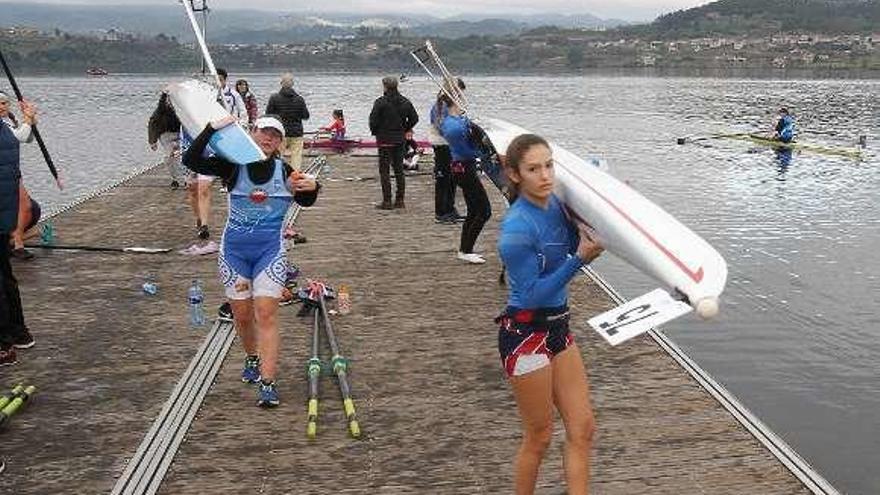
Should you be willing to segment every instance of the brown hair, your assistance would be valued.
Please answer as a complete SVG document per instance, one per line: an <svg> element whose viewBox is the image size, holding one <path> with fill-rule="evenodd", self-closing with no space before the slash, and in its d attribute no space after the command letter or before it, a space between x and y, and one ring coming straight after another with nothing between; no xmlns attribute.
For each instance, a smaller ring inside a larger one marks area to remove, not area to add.
<svg viewBox="0 0 880 495"><path fill-rule="evenodd" d="M537 145L542 145L550 149L549 143L542 137L535 134L521 134L513 139L508 145L503 162L503 164L508 173L512 170L519 173L519 166L525 154L533 147ZM509 181L509 187L518 195L518 185L512 181Z"/></svg>

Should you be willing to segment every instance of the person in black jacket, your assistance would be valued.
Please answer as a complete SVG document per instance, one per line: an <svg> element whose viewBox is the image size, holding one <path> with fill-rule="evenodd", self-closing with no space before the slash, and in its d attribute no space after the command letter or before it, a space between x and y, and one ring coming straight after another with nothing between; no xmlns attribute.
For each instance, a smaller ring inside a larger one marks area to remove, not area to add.
<svg viewBox="0 0 880 495"><path fill-rule="evenodd" d="M289 73L284 73L281 79L281 88L279 92L272 95L267 104L265 115L277 115L282 122L285 129L285 136L282 145L282 156L289 165L295 170L300 170L302 161L303 139L303 127L302 120L309 120L310 114L303 97L293 90L293 75Z"/></svg>
<svg viewBox="0 0 880 495"><path fill-rule="evenodd" d="M20 161L20 142L28 142L32 135L32 127L36 122L36 108L26 101L20 102L23 118L19 126L9 111L11 100L5 93L0 92L0 366L16 364L16 355L15 348L28 348L34 345L34 340L26 326L17 282L12 271L9 246L10 234L16 229L19 219L19 190L21 182Z"/></svg>
<svg viewBox="0 0 880 495"><path fill-rule="evenodd" d="M404 146L407 134L411 133L418 121L418 115L410 101L399 93L397 77L388 76L382 79L384 90L384 95L376 99L369 118L369 124L371 132L376 138L379 152L379 168L383 199L377 208L387 210L394 208L405 208L405 180L403 168ZM392 206L391 197L390 168L394 168L396 189L395 201Z"/></svg>

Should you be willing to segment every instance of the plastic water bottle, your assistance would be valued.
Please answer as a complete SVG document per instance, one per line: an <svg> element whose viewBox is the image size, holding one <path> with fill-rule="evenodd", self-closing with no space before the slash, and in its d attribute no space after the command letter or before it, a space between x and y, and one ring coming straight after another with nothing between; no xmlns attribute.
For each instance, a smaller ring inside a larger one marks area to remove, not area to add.
<svg viewBox="0 0 880 495"><path fill-rule="evenodd" d="M47 220L41 227L40 234L41 244L45 246L50 246L54 244L55 236L54 227L51 220Z"/></svg>
<svg viewBox="0 0 880 495"><path fill-rule="evenodd" d="M337 309L340 315L344 315L349 314L351 310L351 300L350 291L347 285L341 284L337 292Z"/></svg>
<svg viewBox="0 0 880 495"><path fill-rule="evenodd" d="M190 317L190 327L200 327L205 325L205 315L203 306L204 294L202 289L198 280L193 280L192 284L188 291L188 297Z"/></svg>
<svg viewBox="0 0 880 495"><path fill-rule="evenodd" d="M147 294L152 296L157 294L158 290L158 286L155 280L155 275L149 274L146 279L142 286L143 291Z"/></svg>

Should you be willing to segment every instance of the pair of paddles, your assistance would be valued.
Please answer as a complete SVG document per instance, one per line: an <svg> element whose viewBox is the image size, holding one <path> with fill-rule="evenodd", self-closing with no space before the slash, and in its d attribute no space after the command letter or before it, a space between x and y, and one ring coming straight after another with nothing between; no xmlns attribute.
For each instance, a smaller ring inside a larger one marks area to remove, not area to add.
<svg viewBox="0 0 880 495"><path fill-rule="evenodd" d="M3 427L6 423L36 392L36 387L32 385L26 386L19 384L9 392L0 395L0 427Z"/></svg>

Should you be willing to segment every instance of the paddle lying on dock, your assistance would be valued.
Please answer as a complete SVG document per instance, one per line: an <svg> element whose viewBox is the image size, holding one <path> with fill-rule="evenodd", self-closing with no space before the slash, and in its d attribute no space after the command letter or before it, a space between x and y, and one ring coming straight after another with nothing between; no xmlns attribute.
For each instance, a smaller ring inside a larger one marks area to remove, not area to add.
<svg viewBox="0 0 880 495"><path fill-rule="evenodd" d="M67 250L101 252L122 252L146 254L161 254L170 252L172 248L137 247L111 247L95 246L73 245L28 245L25 247L33 249Z"/></svg>

